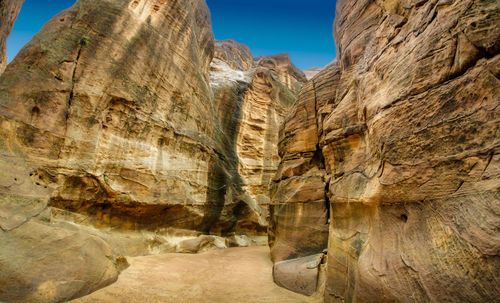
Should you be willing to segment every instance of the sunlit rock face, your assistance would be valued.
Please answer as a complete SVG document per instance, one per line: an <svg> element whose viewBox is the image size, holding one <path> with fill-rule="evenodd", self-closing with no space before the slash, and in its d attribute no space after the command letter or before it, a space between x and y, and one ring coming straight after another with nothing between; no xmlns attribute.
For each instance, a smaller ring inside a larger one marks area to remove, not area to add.
<svg viewBox="0 0 500 303"><path fill-rule="evenodd" d="M331 99L335 97L336 81L340 76L340 70L336 61L328 66L302 88L297 101L288 117L280 134L279 153L282 160L277 173L273 180L271 195L271 219L269 231L269 242L271 249L271 256L274 262L303 257L320 253L327 247L328 239L328 214L329 208L328 197L325 192L328 179L325 163L319 144L319 136L322 131L320 122L325 116L323 110Z"/></svg>
<svg viewBox="0 0 500 303"><path fill-rule="evenodd" d="M238 217L236 233L257 234L266 235L268 223L269 188L272 178L276 172L280 160L277 150L279 129L286 115L295 101L297 92L305 81L304 76L292 63L287 55L269 56L256 60L257 64L253 66L253 59L248 47L232 40L216 41L215 56L211 66L211 84L223 135L222 140L227 148L226 153L230 157L225 159L226 168L232 174L232 182L227 186L230 191L225 195L226 207L233 204ZM265 59L274 64L265 67L257 63Z"/></svg>
<svg viewBox="0 0 500 303"><path fill-rule="evenodd" d="M314 67L314 68L307 69L303 71L306 76L307 80L309 80L311 79L319 73L323 68L318 67Z"/></svg>
<svg viewBox="0 0 500 303"><path fill-rule="evenodd" d="M209 12L204 1L112 1L80 0L71 8L54 17L23 49L0 78L0 198L0 241L9 244L0 246L0 301L30 301L43 302L64 301L86 294L115 281L120 271L128 265L121 255L129 256L167 252L195 252L213 248L261 244L259 239L242 236L266 235L268 218L269 184L279 162L277 147L279 125L294 102L304 77L285 55L270 57L265 66L255 63L247 47L232 41L219 42L215 48ZM204 232L229 237L203 236Z"/></svg>
<svg viewBox="0 0 500 303"><path fill-rule="evenodd" d="M2 92L2 113L7 123L11 124L24 152L29 155L28 159L41 185L54 189L51 198L51 206L87 215L92 224L131 229L146 229L166 225L193 229L200 226L206 214L205 203L211 196L211 168L221 147L216 140L216 122L208 80L209 65L213 52L213 40L208 9L201 1L166 2L162 1L78 1L74 7L60 14L48 23L20 53L3 76L0 85Z"/></svg>
<svg viewBox="0 0 500 303"><path fill-rule="evenodd" d="M327 210L318 206L326 200L330 202L330 214L327 279L325 302L491 302L497 300L500 285L497 274L499 270L500 140L500 80L500 5L498 1L343 1L338 1L334 29L339 65L317 75L302 91L292 117L288 119L281 137L280 152L283 156L272 201L270 240L275 261L317 253L326 246L324 225L314 226L309 218L321 218L325 223ZM327 100L306 106L311 94L323 95L319 82L329 83ZM297 230L307 230L300 226L308 226L312 239L310 246ZM313 163L314 153L324 160ZM324 197L317 193L324 183Z"/></svg>
<svg viewBox="0 0 500 303"><path fill-rule="evenodd" d="M4 71L8 61L6 49L6 42L9 35L13 27L14 23L23 4L24 0L0 0L0 75Z"/></svg>
<svg viewBox="0 0 500 303"><path fill-rule="evenodd" d="M261 56L257 58L254 58L254 65L258 67L262 67L270 69L274 71L277 75L279 80L291 90L296 93L298 93L303 85L307 80L305 74L292 63L288 53L282 53L277 55L267 56Z"/></svg>
<svg viewBox="0 0 500 303"><path fill-rule="evenodd" d="M71 8L54 17L23 49L0 78L0 190L1 242L9 245L0 245L0 301L25 301L42 302L63 301L85 294L114 281L123 265L116 248L100 238L97 231L60 221L59 216L77 218L79 223L122 230L156 230L162 227L182 228L209 231L216 221L235 217L224 217L210 207L218 199L217 177L219 158L224 157L224 148L218 140L219 127L209 85L209 67L214 49L208 8L203 1L192 0L174 1L114 1L80 0Z"/></svg>
<svg viewBox="0 0 500 303"><path fill-rule="evenodd" d="M218 59L228 64L231 69L238 71L247 71L253 68L253 62L254 58L248 46L244 44L237 42L233 40L217 40L215 42L214 59Z"/></svg>

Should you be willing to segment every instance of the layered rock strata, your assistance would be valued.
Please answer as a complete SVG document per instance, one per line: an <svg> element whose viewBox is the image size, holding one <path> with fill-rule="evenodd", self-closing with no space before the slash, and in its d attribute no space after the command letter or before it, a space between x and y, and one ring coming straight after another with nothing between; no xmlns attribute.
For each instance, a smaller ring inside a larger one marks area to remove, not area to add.
<svg viewBox="0 0 500 303"><path fill-rule="evenodd" d="M285 125L280 145L281 162L272 200L270 240L275 261L313 255L325 248L328 236L328 263L325 302L493 302L498 296L499 247L500 163L499 127L500 81L500 6L498 1L338 1L334 33L338 51L339 65L332 65L312 79L302 91L293 114ZM298 230L308 230L313 237L309 245ZM328 211L324 201L330 202L329 232L325 231ZM316 211L304 211L307 207Z"/></svg>
<svg viewBox="0 0 500 303"><path fill-rule="evenodd" d="M314 68L307 69L303 71L306 76L307 80L310 80L320 72L323 68L318 67L314 67Z"/></svg>
<svg viewBox="0 0 500 303"><path fill-rule="evenodd" d="M269 239L271 250L271 256L274 262L303 257L313 254L321 253L327 246L328 240L329 199L325 192L328 178L325 168L325 163L319 143L319 135L322 130L318 121L324 118L324 113L319 111L333 98L337 83L331 80L340 78L340 69L335 61L304 86L292 111L287 117L280 134L279 153L282 160L273 181L271 196Z"/></svg>
<svg viewBox="0 0 500 303"><path fill-rule="evenodd" d="M15 21L23 4L24 0L0 0L0 75L2 74L6 66L8 61L6 49L6 45L7 39L13 27Z"/></svg>
<svg viewBox="0 0 500 303"><path fill-rule="evenodd" d="M296 99L297 92L305 81L305 77L292 63L287 55L267 56L254 61L248 47L232 40L216 41L215 56L211 66L211 84L223 133L223 140L228 148L227 154L231 156L225 159L225 163L233 176L231 190L226 193L226 205L237 203L235 212L240 216L236 226L236 232L250 234L254 233L266 235L268 222L269 187L273 176L276 172L279 162L277 150L279 128ZM262 61L267 61L264 67Z"/></svg>
<svg viewBox="0 0 500 303"><path fill-rule="evenodd" d="M54 215L67 212L84 217L86 223L98 227L129 230L152 230L161 226L167 226L209 230L213 220L221 214L207 206L217 197L216 181L213 175L223 149L217 139L218 128L208 80L209 66L213 52L213 40L208 9L203 1L112 1L80 0L71 8L57 15L25 46L0 79L0 157L1 179L0 190L1 238L0 255L0 301L45 302L64 301L83 295L114 281L126 262L95 230L54 220Z"/></svg>
<svg viewBox="0 0 500 303"><path fill-rule="evenodd" d="M268 214L268 187L279 161L276 149L279 125L293 103L305 77L284 54L254 61L247 47L233 41L219 42L215 48L208 9L204 1L191 0L175 1L112 1L80 0L72 7L53 18L21 51L0 79L0 154L1 182L0 193L1 241L10 245L0 245L0 300L49 302L63 301L89 293L114 281L127 263L121 256L163 252L195 252L206 249L260 244L258 238L251 239L234 233L257 235L266 233ZM231 236L226 239L202 233Z"/></svg>

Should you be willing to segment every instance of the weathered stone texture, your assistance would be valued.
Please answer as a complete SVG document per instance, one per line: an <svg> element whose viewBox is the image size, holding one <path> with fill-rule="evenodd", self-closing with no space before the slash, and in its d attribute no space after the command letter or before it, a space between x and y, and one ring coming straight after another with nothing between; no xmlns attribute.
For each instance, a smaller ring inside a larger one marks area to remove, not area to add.
<svg viewBox="0 0 500 303"><path fill-rule="evenodd" d="M328 102L335 98L335 93L337 82L331 80L340 78L340 69L335 61L304 86L292 111L287 118L280 135L279 152L282 160L280 164L272 186L270 211L271 217L269 232L269 240L272 258L274 262L320 253L326 248L328 240L328 215L329 211L328 198L325 192L327 180L323 156L319 146L319 138L322 131L320 122L324 117Z"/></svg>
<svg viewBox="0 0 500 303"><path fill-rule="evenodd" d="M323 68L317 67L313 67L315 68L312 68L304 70L303 71L306 76L307 80L309 80L311 79L319 73Z"/></svg>
<svg viewBox="0 0 500 303"><path fill-rule="evenodd" d="M22 6L24 0L0 0L0 76L3 72L7 64L8 60L6 49L6 43L12 29Z"/></svg>
<svg viewBox="0 0 500 303"><path fill-rule="evenodd" d="M304 73L293 64L291 62L289 54L285 53L269 56L261 56L254 59L254 66L264 67L272 70L276 72L280 81L284 84L290 89L296 93L298 93L302 87L303 83L307 82L307 79Z"/></svg>
<svg viewBox="0 0 500 303"><path fill-rule="evenodd" d="M2 115L14 124L14 130L42 184L54 189L51 199L51 206L88 215L92 224L130 229L152 229L162 226L178 226L195 229L199 227L206 214L205 201L211 198L211 168L221 147L216 140L216 123L208 80L209 65L213 54L213 40L208 9L203 1L166 2L162 1L79 1L70 9L60 14L48 23L20 53L12 64L12 68L3 75L0 85L2 92Z"/></svg>
<svg viewBox="0 0 500 303"><path fill-rule="evenodd" d="M232 176L231 182L227 184L228 190L225 197L225 205L235 205L234 213L238 213L239 217L236 227L236 232L251 234L256 232L260 234L266 234L268 224L269 186L279 164L279 156L277 151L279 127L295 101L298 89L305 81L303 75L292 63L287 56L277 56L283 60L277 62L274 56L267 56L262 58L277 63L272 66L264 67L259 64L251 68L238 68L252 62L247 59L253 57L243 52L247 47L232 40L216 42L215 51L216 55L212 63L211 84L223 135L222 140L227 148L226 154L230 156L225 159L225 167Z"/></svg>
<svg viewBox="0 0 500 303"><path fill-rule="evenodd" d="M213 53L213 37L208 9L204 1L193 0L173 1L112 1L80 0L72 7L53 18L21 51L0 79L0 192L1 242L10 244L0 246L0 300L45 302L62 301L83 295L115 281L121 267L119 249L111 242L103 241L98 231L62 222L56 215L72 212L74 217L83 216L82 223L119 230L154 230L164 227L209 230L221 215L206 206L217 197L212 167L224 153L221 142L217 141L218 124L209 86L209 67Z"/></svg>
<svg viewBox="0 0 500 303"><path fill-rule="evenodd" d="M500 292L497 273L500 269L499 255L500 155L500 83L499 79L500 47L500 5L498 1L338 1L334 33L338 50L339 72L320 73L305 86L298 100L295 113L286 124L282 138L283 158L280 171L289 172L286 178L279 172L276 193L289 193L286 199L272 198L272 204L311 203L311 194L299 194L303 183L293 183L287 179L302 178L306 171L322 171L328 200L331 204L328 258L328 274L325 295L326 302L489 302L496 301ZM289 240L282 235L286 222L297 221L300 227L302 212L298 212L285 220L280 217L271 221L271 242L274 255L283 251L277 244L286 241L287 251L299 252L316 246L316 240L309 247L303 239ZM308 101L321 88L312 86L321 81L330 84L326 103ZM317 150L325 160L311 167L301 168L312 157L299 154ZM297 154L293 159L289 155L291 150ZM296 252L293 257L303 257Z"/></svg>
<svg viewBox="0 0 500 303"><path fill-rule="evenodd" d="M276 283L281 286L290 290L310 296L314 294L317 291L318 285L319 268L323 258L324 254L318 254L305 257L277 262L273 268L273 276Z"/></svg>
<svg viewBox="0 0 500 303"><path fill-rule="evenodd" d="M226 63L234 70L247 71L253 68L253 56L248 46L237 42L233 40L216 40L215 45L214 58L222 61Z"/></svg>
<svg viewBox="0 0 500 303"><path fill-rule="evenodd" d="M62 301L83 295L114 281L124 265L120 256L165 252L195 252L206 249L259 244L259 237L247 238L240 234L255 236L266 234L268 220L269 184L279 162L277 151L278 129L306 77L290 62L288 55L269 57L270 66L255 65L248 47L231 40L214 43L208 8L203 0L169 1L157 0L110 1L80 0L73 7L56 16L25 46L0 79L0 196L1 240L9 245L0 247L0 301ZM202 233L232 236L226 239ZM16 248L23 251L16 256ZM43 262L33 263L39 257Z"/></svg>

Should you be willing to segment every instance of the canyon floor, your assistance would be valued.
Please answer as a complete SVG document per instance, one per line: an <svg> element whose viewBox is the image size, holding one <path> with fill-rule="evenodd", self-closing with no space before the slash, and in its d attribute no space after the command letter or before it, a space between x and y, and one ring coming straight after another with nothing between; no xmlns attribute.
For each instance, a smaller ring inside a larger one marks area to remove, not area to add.
<svg viewBox="0 0 500 303"><path fill-rule="evenodd" d="M117 282L90 295L71 301L75 303L96 302L125 302L129 303L140 302L173 302L177 303L206 302L296 302L313 303L321 301L319 297L308 297L291 292L274 284L272 277L272 264L270 260L268 247L248 247L246 248L233 248L209 251L201 254L169 254L140 257L128 258L130 265L120 276Z"/></svg>

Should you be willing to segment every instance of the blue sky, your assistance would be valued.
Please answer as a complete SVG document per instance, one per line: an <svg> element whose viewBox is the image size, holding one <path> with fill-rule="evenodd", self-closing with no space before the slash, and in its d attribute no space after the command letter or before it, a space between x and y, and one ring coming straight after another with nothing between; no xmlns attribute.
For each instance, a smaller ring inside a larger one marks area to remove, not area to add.
<svg viewBox="0 0 500 303"><path fill-rule="evenodd" d="M301 69L326 65L336 57L334 42L332 36L332 27L335 10L336 0L318 0L314 1L300 0L206 0L211 10L214 34L216 39L234 39L249 46L254 56L275 54L285 52L289 53L294 63ZM10 61L18 52L41 28L44 24L59 12L73 5L76 0L52 0L48 1L36 0L26 0L7 42L7 51Z"/></svg>

